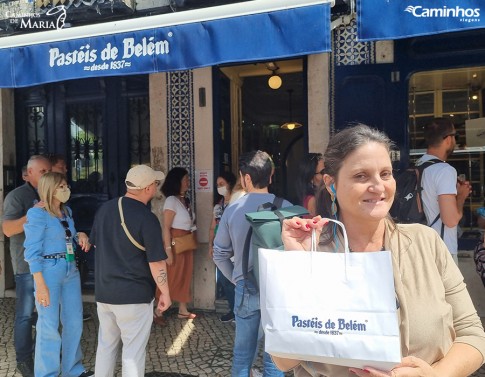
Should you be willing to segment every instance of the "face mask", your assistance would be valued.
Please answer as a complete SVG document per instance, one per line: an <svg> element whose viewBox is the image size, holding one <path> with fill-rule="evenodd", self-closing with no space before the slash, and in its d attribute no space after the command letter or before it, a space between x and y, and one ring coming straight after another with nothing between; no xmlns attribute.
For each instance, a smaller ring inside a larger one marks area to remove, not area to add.
<svg viewBox="0 0 485 377"><path fill-rule="evenodd" d="M60 202L65 203L69 200L71 192L68 188L64 190L56 189L56 190L54 194L54 198L58 199Z"/></svg>
<svg viewBox="0 0 485 377"><path fill-rule="evenodd" d="M217 190L218 194L222 196L225 196L227 193L227 187L225 186L221 187L218 187Z"/></svg>

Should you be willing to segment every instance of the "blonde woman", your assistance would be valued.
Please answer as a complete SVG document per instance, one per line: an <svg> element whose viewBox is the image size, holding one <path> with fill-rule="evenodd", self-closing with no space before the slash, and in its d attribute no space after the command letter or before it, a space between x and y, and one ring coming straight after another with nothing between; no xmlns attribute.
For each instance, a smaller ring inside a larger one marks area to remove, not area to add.
<svg viewBox="0 0 485 377"><path fill-rule="evenodd" d="M24 245L25 249L25 258L34 277L35 291L35 302L38 314L34 369L36 377L52 376L79 377L93 376L93 372L85 371L82 362L82 354L80 344L83 325L82 318L82 301L79 271L76 266L74 255L75 241L84 251L88 251L90 245L86 233L76 233L70 209L64 205L70 197L70 190L64 176L59 173L50 172L45 174L39 181L38 192L44 207L33 207L27 213L27 221L24 227L26 238ZM62 334L59 334L59 323L62 323Z"/></svg>

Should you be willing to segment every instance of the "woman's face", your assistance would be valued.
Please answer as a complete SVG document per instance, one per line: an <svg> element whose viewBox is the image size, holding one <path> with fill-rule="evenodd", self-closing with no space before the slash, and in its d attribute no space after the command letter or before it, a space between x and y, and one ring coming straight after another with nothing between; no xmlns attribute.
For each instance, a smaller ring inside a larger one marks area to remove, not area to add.
<svg viewBox="0 0 485 377"><path fill-rule="evenodd" d="M66 181L64 179L55 189L53 193L53 200L62 203L64 203L68 201L70 196L70 188Z"/></svg>
<svg viewBox="0 0 485 377"><path fill-rule="evenodd" d="M216 181L218 189L220 187L224 187L228 188L228 186L227 182L224 178L220 177L218 177Z"/></svg>
<svg viewBox="0 0 485 377"><path fill-rule="evenodd" d="M224 178L220 177L218 177L216 181L217 186L217 190L219 194L219 195L226 196L229 194L230 194L229 187L227 182Z"/></svg>
<svg viewBox="0 0 485 377"><path fill-rule="evenodd" d="M190 183L188 174L184 176L181 181L181 193L184 193L188 191L189 185Z"/></svg>
<svg viewBox="0 0 485 377"><path fill-rule="evenodd" d="M323 171L324 167L324 161L320 159L317 164L315 170L312 182L315 187L318 188L323 184L323 175L324 175Z"/></svg>
<svg viewBox="0 0 485 377"><path fill-rule="evenodd" d="M392 166L387 149L381 144L372 142L357 149L345 158L340 169L335 187L339 206L340 218L344 221L349 218L356 219L360 219L361 221L380 220L386 217L389 211L393 201L396 188L396 184L392 174ZM331 182L326 182L328 186Z"/></svg>

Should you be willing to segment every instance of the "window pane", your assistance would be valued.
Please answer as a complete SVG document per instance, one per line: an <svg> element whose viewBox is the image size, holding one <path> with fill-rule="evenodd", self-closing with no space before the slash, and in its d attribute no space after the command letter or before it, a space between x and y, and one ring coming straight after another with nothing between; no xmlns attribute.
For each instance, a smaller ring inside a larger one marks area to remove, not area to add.
<svg viewBox="0 0 485 377"><path fill-rule="evenodd" d="M103 149L102 139L103 119L102 103L98 102L72 104L67 106L68 119L70 123L71 143L71 170L74 193L99 193L103 192Z"/></svg>
<svg viewBox="0 0 485 377"><path fill-rule="evenodd" d="M416 93L415 95L411 93L409 99L410 97L409 104L409 115L411 116L414 114L418 115L421 114L434 114L434 93Z"/></svg>
<svg viewBox="0 0 485 377"><path fill-rule="evenodd" d="M443 113L458 113L456 112L466 113L470 111L479 111L479 105L478 100L473 100L469 99L469 93L466 89L462 91L453 91L443 92Z"/></svg>

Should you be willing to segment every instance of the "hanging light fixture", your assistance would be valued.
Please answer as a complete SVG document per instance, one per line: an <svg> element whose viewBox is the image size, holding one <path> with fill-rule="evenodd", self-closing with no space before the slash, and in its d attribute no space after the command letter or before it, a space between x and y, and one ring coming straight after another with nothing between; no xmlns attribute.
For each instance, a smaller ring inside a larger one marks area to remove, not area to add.
<svg viewBox="0 0 485 377"><path fill-rule="evenodd" d="M268 86L272 89L276 90L280 88L282 84L282 80L280 76L276 73L279 69L279 67L273 62L267 62L266 65L267 69L271 71L272 73L268 80Z"/></svg>
<svg viewBox="0 0 485 377"><path fill-rule="evenodd" d="M292 97L293 89L289 89L288 91L289 97L289 114L290 112L289 122L284 123L281 127L283 129L291 130L302 127L302 124L293 121L292 110Z"/></svg>

